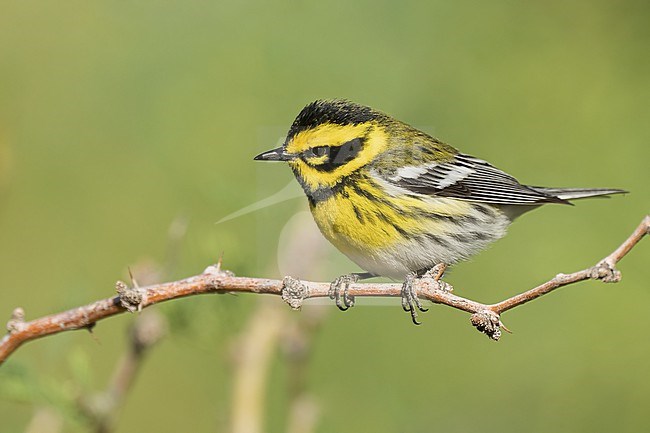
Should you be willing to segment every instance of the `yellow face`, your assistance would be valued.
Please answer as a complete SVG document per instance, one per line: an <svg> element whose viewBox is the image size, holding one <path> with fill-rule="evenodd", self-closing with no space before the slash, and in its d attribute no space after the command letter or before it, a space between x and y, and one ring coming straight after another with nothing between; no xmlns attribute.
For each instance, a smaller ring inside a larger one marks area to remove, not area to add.
<svg viewBox="0 0 650 433"><path fill-rule="evenodd" d="M369 163L387 147L387 135L382 127L373 122L366 122L355 125L341 125L330 123L325 123L298 133L287 143L284 150L286 159L296 175L300 177L304 184L311 189L334 186L342 179Z"/></svg>

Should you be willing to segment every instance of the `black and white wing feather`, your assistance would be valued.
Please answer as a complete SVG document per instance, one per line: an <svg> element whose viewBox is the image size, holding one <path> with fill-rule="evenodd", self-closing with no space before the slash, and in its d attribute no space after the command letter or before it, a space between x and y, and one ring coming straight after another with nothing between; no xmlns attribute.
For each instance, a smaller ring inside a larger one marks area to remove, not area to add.
<svg viewBox="0 0 650 433"><path fill-rule="evenodd" d="M515 178L489 164L485 161L468 155L457 154L453 160L443 163L431 163L419 166L410 166L400 168L392 175L387 178L393 184L414 193L501 205L534 205L546 203L569 203L565 200L550 193L520 184Z"/></svg>

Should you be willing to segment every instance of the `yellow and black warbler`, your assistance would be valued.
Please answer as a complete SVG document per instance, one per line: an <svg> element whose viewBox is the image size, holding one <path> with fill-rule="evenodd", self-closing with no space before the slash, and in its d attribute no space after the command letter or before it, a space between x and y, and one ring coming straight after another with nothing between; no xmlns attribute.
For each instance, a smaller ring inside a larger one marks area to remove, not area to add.
<svg viewBox="0 0 650 433"><path fill-rule="evenodd" d="M313 216L324 237L368 273L343 275L333 282L330 294L340 309L346 309L354 304L354 299L346 293L350 283L362 277L383 276L406 280L402 290L402 305L416 324L416 308L425 312L413 290L413 279L437 266L439 279L446 266L468 258L505 234L508 226L516 217L545 203L568 204L568 200L626 192L618 189L568 188L548 188L523 185L511 176L480 159L461 153L453 147L429 135L374 109L345 100L318 100L304 107L291 126L283 146L256 156L254 160L287 161L306 194Z"/></svg>

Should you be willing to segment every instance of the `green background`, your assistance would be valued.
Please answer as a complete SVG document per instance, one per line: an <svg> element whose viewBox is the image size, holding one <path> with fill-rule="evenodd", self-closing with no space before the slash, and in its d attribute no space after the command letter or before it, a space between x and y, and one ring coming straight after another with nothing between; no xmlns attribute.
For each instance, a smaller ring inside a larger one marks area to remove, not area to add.
<svg viewBox="0 0 650 433"><path fill-rule="evenodd" d="M128 278L126 269L148 259L165 265L165 281L198 274L224 251L224 266L242 276L282 277L277 257L279 236L290 217L306 208L306 199L293 199L220 224L219 219L284 188L292 178L287 166L252 162L253 156L276 145L302 106L319 97L343 97L381 109L503 169L527 183L539 185L620 187L633 192L623 197L580 202L576 207L549 206L526 215L513 225L508 236L471 261L456 266L447 278L460 295L486 302L495 302L561 273L588 267L617 247L649 210L650 8L646 2L470 2L247 2L223 1L31 2L2 0L0 8L0 318L8 318L14 306L24 306L28 320L112 295L115 280ZM381 305L365 299L344 315L331 306L313 338L305 385L320 409L317 432L453 432L642 431L649 426L650 387L647 306L650 302L650 245L641 244L621 264L624 280L616 286L587 281L507 313L503 319L514 332L495 344L472 329L465 314L437 305L421 317L425 324L414 327L395 299ZM151 353L119 417L116 431L228 431L231 407L232 341L256 312L259 296L201 296L154 307L168 316L171 332ZM125 345L125 333L134 316L124 315L98 323L93 338L84 332L62 334L25 345L0 368L0 430L23 431L38 406L64 408L65 431L86 431L87 423L65 409L79 390L102 391ZM290 396L287 383L292 373L279 353L270 370L265 421L267 431L284 432ZM303 267L298 278L329 279L357 268L329 249L323 258ZM169 245L169 226L180 217L188 224L182 242ZM318 307L308 306L289 317L296 320Z"/></svg>

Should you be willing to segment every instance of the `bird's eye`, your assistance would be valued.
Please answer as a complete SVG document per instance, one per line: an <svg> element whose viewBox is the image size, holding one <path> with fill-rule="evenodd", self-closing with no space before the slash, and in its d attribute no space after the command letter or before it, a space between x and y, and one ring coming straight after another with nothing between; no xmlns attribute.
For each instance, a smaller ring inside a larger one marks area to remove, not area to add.
<svg viewBox="0 0 650 433"><path fill-rule="evenodd" d="M327 146L316 146L311 149L311 153L313 153L313 155L317 157L321 157L327 155L329 152L329 147Z"/></svg>

